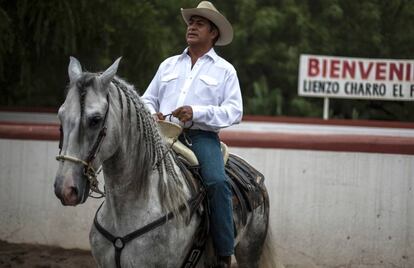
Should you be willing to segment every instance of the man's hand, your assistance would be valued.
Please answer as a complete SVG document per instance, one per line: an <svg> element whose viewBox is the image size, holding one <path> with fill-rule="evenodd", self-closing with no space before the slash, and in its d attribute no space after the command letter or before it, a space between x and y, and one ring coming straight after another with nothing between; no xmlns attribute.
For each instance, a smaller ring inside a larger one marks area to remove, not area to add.
<svg viewBox="0 0 414 268"><path fill-rule="evenodd" d="M172 114L173 116L177 117L180 121L184 123L188 121L192 120L193 116L193 111L191 106L182 106L173 111Z"/></svg>
<svg viewBox="0 0 414 268"><path fill-rule="evenodd" d="M153 116L156 121L160 121L161 119L161 121L165 119L164 115L160 112L156 112L158 113L153 114Z"/></svg>

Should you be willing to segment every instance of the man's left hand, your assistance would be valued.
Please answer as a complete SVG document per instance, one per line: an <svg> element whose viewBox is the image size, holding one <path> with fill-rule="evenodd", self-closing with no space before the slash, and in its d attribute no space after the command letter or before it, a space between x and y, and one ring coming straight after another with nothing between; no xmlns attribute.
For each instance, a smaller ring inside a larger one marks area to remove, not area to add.
<svg viewBox="0 0 414 268"><path fill-rule="evenodd" d="M182 106L173 111L172 114L173 116L177 117L180 121L184 123L188 121L192 120L193 116L193 111L191 106Z"/></svg>

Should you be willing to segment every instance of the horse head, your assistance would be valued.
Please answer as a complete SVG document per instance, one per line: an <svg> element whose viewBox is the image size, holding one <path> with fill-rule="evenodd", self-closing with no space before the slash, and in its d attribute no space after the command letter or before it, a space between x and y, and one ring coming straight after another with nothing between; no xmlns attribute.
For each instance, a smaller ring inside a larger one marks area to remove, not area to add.
<svg viewBox="0 0 414 268"><path fill-rule="evenodd" d="M60 153L57 158L60 162L55 179L54 188L56 196L60 199L63 205L76 205L85 202L88 196L91 185L91 178L96 177L96 171L106 159L108 159L115 152L117 145L113 143L116 139L117 132L111 130L116 129L113 124L112 120L107 120L111 113L109 87L115 75L119 64L120 58L115 61L108 69L101 74L82 72L82 67L77 59L70 57L70 61L68 71L70 81L66 98L58 112L58 117L61 123L61 130Z"/></svg>

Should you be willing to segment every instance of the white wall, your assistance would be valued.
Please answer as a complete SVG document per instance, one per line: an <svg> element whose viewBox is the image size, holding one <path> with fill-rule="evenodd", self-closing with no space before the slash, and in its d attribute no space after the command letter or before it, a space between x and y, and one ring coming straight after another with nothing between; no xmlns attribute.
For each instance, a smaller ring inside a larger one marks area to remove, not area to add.
<svg viewBox="0 0 414 268"><path fill-rule="evenodd" d="M271 198L271 226L278 249L283 261L293 267L365 267L414 267L414 199L413 195L414 177L414 156L402 155L291 150L240 148L230 148L233 152L243 157L264 173ZM87 203L75 208L62 206L52 190L57 163L54 157L58 153L57 142L0 139L0 239L9 241L57 245L69 248L88 248L88 234L94 213L100 202L89 198Z"/></svg>
<svg viewBox="0 0 414 268"><path fill-rule="evenodd" d="M414 267L414 198L413 194L414 180L414 156L402 155L291 150L273 150L237 148L232 150L246 159L265 174L271 200L271 223L276 242L288 263L306 264L301 267L312 267L317 264L332 267Z"/></svg>
<svg viewBox="0 0 414 268"><path fill-rule="evenodd" d="M58 152L58 142L33 141L29 140L14 140L0 139L0 239L12 242L21 242L54 245L70 248L80 248L85 249L89 248L88 235L95 211L99 203L89 198L87 204L75 208L62 206L54 193L53 183L58 164L55 157Z"/></svg>

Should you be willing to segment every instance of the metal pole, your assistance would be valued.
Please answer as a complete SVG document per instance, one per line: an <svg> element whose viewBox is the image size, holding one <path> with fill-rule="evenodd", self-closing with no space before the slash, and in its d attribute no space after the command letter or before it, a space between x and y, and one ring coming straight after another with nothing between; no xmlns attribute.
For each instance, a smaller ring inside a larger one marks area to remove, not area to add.
<svg viewBox="0 0 414 268"><path fill-rule="evenodd" d="M324 120L328 120L329 118L329 99L328 97L324 97L324 103L323 114L323 118Z"/></svg>

